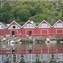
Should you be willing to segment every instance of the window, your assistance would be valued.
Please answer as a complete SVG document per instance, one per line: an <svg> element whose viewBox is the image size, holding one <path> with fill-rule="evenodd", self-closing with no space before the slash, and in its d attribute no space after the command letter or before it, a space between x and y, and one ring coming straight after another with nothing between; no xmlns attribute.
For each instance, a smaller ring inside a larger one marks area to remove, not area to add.
<svg viewBox="0 0 63 63"><path fill-rule="evenodd" d="M63 27L63 24L62 23L58 23L54 26L55 28L59 27Z"/></svg>
<svg viewBox="0 0 63 63"><path fill-rule="evenodd" d="M62 27L62 25L63 24L59 23L58 22L57 27Z"/></svg>
<svg viewBox="0 0 63 63"><path fill-rule="evenodd" d="M47 24L42 24L38 27L41 28L49 28L51 27Z"/></svg>
<svg viewBox="0 0 63 63"><path fill-rule="evenodd" d="M15 28L15 26L12 27Z"/></svg>
<svg viewBox="0 0 63 63"><path fill-rule="evenodd" d="M46 35L50 32L46 29L42 29L41 32L42 35Z"/></svg>
<svg viewBox="0 0 63 63"><path fill-rule="evenodd" d="M32 24L27 24L27 28L32 28L33 27Z"/></svg>
<svg viewBox="0 0 63 63"><path fill-rule="evenodd" d="M32 25L34 24L26 24L24 28L36 28Z"/></svg>

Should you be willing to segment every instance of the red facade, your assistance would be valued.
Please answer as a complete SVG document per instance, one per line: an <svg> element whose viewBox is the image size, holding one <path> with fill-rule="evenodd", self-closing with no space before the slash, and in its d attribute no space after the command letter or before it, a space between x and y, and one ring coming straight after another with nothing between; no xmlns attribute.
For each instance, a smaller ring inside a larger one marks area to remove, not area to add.
<svg viewBox="0 0 63 63"><path fill-rule="evenodd" d="M52 26L47 22L44 20L37 26L36 27L35 23L29 20L22 26L21 26L17 23L14 21L12 22L7 26L3 28L0 27L1 28L0 31L0 36L12 36L21 37L32 36L36 36L34 37L39 36L43 37L46 36L63 36L63 22L60 20L59 20Z"/></svg>

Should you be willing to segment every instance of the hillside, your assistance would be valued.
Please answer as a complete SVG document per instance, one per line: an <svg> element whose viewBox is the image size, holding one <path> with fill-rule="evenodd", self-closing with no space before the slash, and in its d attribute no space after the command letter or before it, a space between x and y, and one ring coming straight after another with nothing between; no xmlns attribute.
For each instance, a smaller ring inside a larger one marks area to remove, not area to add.
<svg viewBox="0 0 63 63"><path fill-rule="evenodd" d="M22 0L24 1L20 0L13 0L15 1L11 0L4 0L0 1L1 6L0 4L0 21L5 23L9 23L13 20L15 20L22 25L23 24L28 20L31 20L38 24L43 20L45 20L51 24L52 26L57 20L61 19L63 22L63 5L62 0L54 0L56 1L52 0L53 1L49 0L39 0L41 1L37 0Z"/></svg>

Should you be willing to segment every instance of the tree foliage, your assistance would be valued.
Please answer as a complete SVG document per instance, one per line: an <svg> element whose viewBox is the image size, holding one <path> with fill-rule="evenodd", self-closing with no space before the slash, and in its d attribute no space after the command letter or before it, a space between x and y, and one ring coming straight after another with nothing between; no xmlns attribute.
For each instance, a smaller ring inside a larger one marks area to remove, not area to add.
<svg viewBox="0 0 63 63"><path fill-rule="evenodd" d="M7 0L2 0L2 3L1 0L0 1L0 21L7 23L9 23L13 20L15 20L19 23L21 24L25 23L28 19L32 20L38 24L43 20L45 20L49 22L49 23L53 25L58 19L59 19L63 20L63 2L62 4L63 0L57 0L53 1L53 0L52 1L46 0L42 0L44 1L40 0L41 1L38 0L37 1L33 0L34 1L30 0L30 1L25 0L21 1L23 0L16 1L18 0L13 1Z"/></svg>

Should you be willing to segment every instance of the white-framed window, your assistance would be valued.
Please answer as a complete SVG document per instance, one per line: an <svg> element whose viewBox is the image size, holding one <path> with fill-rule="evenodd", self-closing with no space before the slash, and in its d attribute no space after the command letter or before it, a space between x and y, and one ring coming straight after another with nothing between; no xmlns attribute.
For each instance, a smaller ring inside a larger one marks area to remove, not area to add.
<svg viewBox="0 0 63 63"><path fill-rule="evenodd" d="M41 28L49 28L51 27L47 24L45 23L43 24L42 24L38 27Z"/></svg>
<svg viewBox="0 0 63 63"><path fill-rule="evenodd" d="M12 25L7 29L19 29L21 28L17 25Z"/></svg>
<svg viewBox="0 0 63 63"><path fill-rule="evenodd" d="M33 24L27 24L23 27L26 28L35 28Z"/></svg>
<svg viewBox="0 0 63 63"><path fill-rule="evenodd" d="M63 24L62 23L58 23L53 27L58 28L62 28L63 26Z"/></svg>
<svg viewBox="0 0 63 63"><path fill-rule="evenodd" d="M63 34L63 29L56 29L56 34Z"/></svg>
<svg viewBox="0 0 63 63"><path fill-rule="evenodd" d="M41 34L45 35L48 34L49 34L49 33L48 29L42 29L41 32Z"/></svg>

